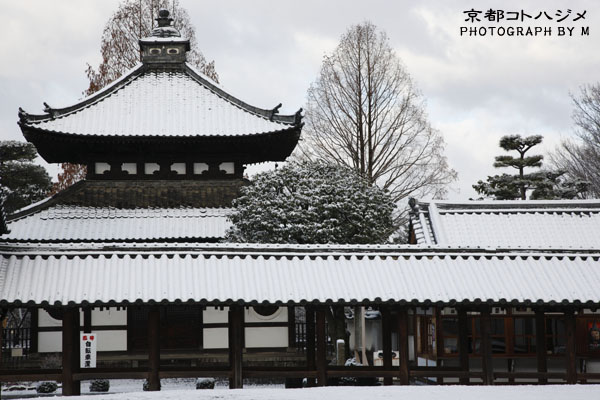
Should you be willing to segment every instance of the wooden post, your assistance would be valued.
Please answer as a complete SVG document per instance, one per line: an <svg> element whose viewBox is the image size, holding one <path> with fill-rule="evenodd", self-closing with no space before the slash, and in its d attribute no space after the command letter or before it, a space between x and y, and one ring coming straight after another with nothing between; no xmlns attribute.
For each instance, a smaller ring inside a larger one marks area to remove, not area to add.
<svg viewBox="0 0 600 400"><path fill-rule="evenodd" d="M83 313L84 321L83 326L84 324L84 333L91 333L92 331L92 308L88 306L83 308Z"/></svg>
<svg viewBox="0 0 600 400"><path fill-rule="evenodd" d="M326 347L327 335L325 323L325 310L321 307L319 307L316 312L316 335L317 339L316 352L317 386L326 386L327 381L326 370L326 366L327 362L326 357Z"/></svg>
<svg viewBox="0 0 600 400"><path fill-rule="evenodd" d="M566 341L565 356L566 368L566 378L567 384L577 384L576 354L576 350L575 331L576 333L574 310L572 309L568 309L564 311Z"/></svg>
<svg viewBox="0 0 600 400"><path fill-rule="evenodd" d="M434 307L435 327L435 339L436 345L435 349L436 361L436 365L438 370L443 370L443 362L442 357L444 353L444 347L442 337L442 330L441 307ZM436 378L438 384L443 384L445 379L441 376Z"/></svg>
<svg viewBox="0 0 600 400"><path fill-rule="evenodd" d="M459 367L461 371L469 371L469 359L468 324L468 320L467 311L462 308L458 308L458 343L459 363ZM462 377L458 379L461 385L466 385L470 383L470 379L467 377Z"/></svg>
<svg viewBox="0 0 600 400"><path fill-rule="evenodd" d="M244 320L243 307L236 305L232 305L229 309L229 349L231 373L229 381L229 389L241 389L243 386L243 373L242 369L244 340L243 332L244 326Z"/></svg>
<svg viewBox="0 0 600 400"><path fill-rule="evenodd" d="M491 322L490 307L484 307L480 314L481 347L482 362L483 382L484 385L493 385L493 371L491 341Z"/></svg>
<svg viewBox="0 0 600 400"><path fill-rule="evenodd" d="M399 308L398 321L398 338L399 360L399 379L401 385L409 385L409 360L408 315L408 309L404 307Z"/></svg>
<svg viewBox="0 0 600 400"><path fill-rule="evenodd" d="M305 307L306 327L306 358L307 368L310 372L316 370L315 357L315 317L314 308L310 306ZM316 383L314 378L307 378L307 387L314 387Z"/></svg>
<svg viewBox="0 0 600 400"><path fill-rule="evenodd" d="M392 338L391 315L389 307L383 306L381 310L382 320L382 328L383 366L386 371L392 371ZM392 385L393 381L391 376L387 376L383 378L384 385Z"/></svg>
<svg viewBox="0 0 600 400"><path fill-rule="evenodd" d="M148 370L148 391L160 391L160 385L159 371L160 367L160 311L159 306L151 306L148 315L148 345L149 349Z"/></svg>
<svg viewBox="0 0 600 400"><path fill-rule="evenodd" d="M291 348L295 348L296 346L296 336L295 313L295 307L293 306L289 306L287 307L288 317L288 347Z"/></svg>
<svg viewBox="0 0 600 400"><path fill-rule="evenodd" d="M62 392L64 396L80 395L80 381L73 380L73 374L78 371L79 357L79 309L74 307L64 308L64 313L62 321Z"/></svg>
<svg viewBox="0 0 600 400"><path fill-rule="evenodd" d="M537 308L535 311L536 344L537 366L537 371L541 373L547 373L547 358L546 337L545 316L543 308ZM547 383L547 378L539 378L538 381L540 383Z"/></svg>

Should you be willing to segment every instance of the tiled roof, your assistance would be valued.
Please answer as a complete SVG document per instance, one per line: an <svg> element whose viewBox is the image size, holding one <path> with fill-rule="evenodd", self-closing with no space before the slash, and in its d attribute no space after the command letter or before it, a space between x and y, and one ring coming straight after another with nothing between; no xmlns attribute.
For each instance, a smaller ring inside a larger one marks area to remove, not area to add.
<svg viewBox="0 0 600 400"><path fill-rule="evenodd" d="M582 201L473 201L461 203L436 201L428 203L422 202L415 205L411 213L411 223L418 244L435 244L447 246L460 246L514 249L523 248L548 249L600 249L600 200L595 200Z"/></svg>
<svg viewBox="0 0 600 400"><path fill-rule="evenodd" d="M542 303L546 304L579 303L597 306L600 302L600 254L590 255L555 256L545 254L516 255L507 253L490 254L445 254L433 251L412 253L408 251L382 254L361 254L349 253L321 254L294 252L271 253L255 249L253 253L196 251L144 252L139 251L82 253L70 252L47 254L10 254L6 252L0 258L0 297L2 305L23 303L38 304L96 303L173 302L229 303L235 301L247 303L299 303L409 302L415 304L442 303L451 305L455 302L472 303L515 304Z"/></svg>
<svg viewBox="0 0 600 400"><path fill-rule="evenodd" d="M33 116L23 113L27 125L47 131L88 136L154 137L225 136L241 136L261 134L286 130L300 123L293 118L279 117L274 111L272 115L266 115L266 111L252 107L229 95L216 85L203 78L189 66L182 69L160 70L145 70L144 65L131 72L130 76L100 93L85 100L78 105L64 109L48 110L49 114L45 116Z"/></svg>
<svg viewBox="0 0 600 400"><path fill-rule="evenodd" d="M11 233L0 235L0 240L7 241L137 241L178 240L213 240L223 238L231 224L227 219L230 209L214 208L146 208L120 209L109 207L89 207L62 205L56 205L40 211L12 221L8 225Z"/></svg>

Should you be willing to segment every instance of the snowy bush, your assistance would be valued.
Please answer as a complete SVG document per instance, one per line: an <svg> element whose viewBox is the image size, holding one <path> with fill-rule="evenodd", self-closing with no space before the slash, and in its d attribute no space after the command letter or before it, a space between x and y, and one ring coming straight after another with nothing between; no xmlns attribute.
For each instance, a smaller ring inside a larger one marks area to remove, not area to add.
<svg viewBox="0 0 600 400"><path fill-rule="evenodd" d="M198 378L196 381L196 389L214 389L215 385L215 379L213 378Z"/></svg>
<svg viewBox="0 0 600 400"><path fill-rule="evenodd" d="M91 382L89 388L90 392L108 392L110 388L110 385L109 380L105 379L96 379Z"/></svg>
<svg viewBox="0 0 600 400"><path fill-rule="evenodd" d="M58 386L56 382L48 381L45 382L40 382L36 387L36 392L39 393L52 393L56 391L58 387Z"/></svg>
<svg viewBox="0 0 600 400"><path fill-rule="evenodd" d="M375 186L370 185L368 181L349 168L317 162L304 162L302 163L290 163L281 168L255 175L251 185L242 188L240 197L233 202L235 210L230 218L234 226L228 231L228 239L235 242L314 244L358 244L385 243L394 231L392 213L395 207L391 197L387 192Z"/></svg>

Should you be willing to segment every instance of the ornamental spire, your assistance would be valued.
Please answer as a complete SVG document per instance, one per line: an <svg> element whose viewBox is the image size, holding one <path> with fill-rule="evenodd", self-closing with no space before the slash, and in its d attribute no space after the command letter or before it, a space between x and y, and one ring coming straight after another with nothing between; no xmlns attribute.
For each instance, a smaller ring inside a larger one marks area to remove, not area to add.
<svg viewBox="0 0 600 400"><path fill-rule="evenodd" d="M157 18L154 19L158 22L158 27L154 28L151 36L156 37L181 37L180 32L174 27L170 24L173 22L173 18L170 18L170 14L168 10L164 8L159 10Z"/></svg>

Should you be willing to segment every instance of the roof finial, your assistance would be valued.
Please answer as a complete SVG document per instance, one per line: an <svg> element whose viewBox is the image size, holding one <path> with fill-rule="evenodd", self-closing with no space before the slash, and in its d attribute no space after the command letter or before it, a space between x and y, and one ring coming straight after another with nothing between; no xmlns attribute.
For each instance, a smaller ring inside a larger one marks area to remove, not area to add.
<svg viewBox="0 0 600 400"><path fill-rule="evenodd" d="M159 27L166 27L170 26L173 19L169 17L169 13L170 14L168 10L164 8L161 8L158 12L158 16L155 20L157 21Z"/></svg>
<svg viewBox="0 0 600 400"><path fill-rule="evenodd" d="M171 25L173 18L168 17L170 14L168 10L163 8L158 11L158 16L155 20L157 21L158 25L152 32L152 36L157 37L180 37L181 35L177 29Z"/></svg>

